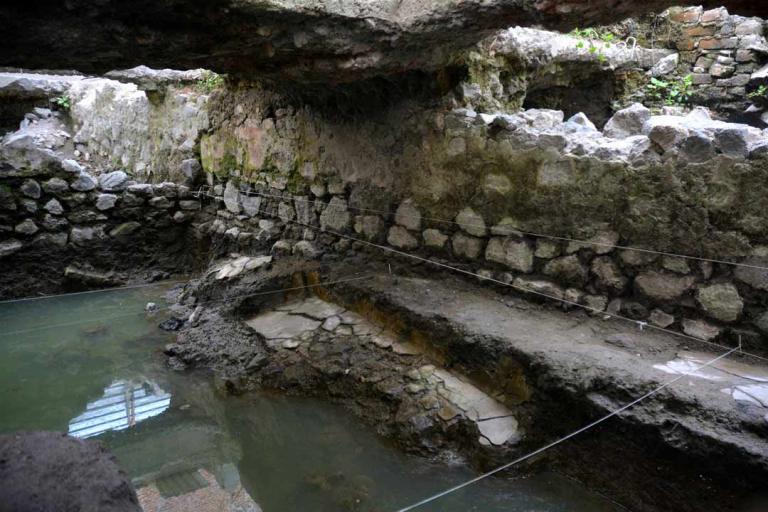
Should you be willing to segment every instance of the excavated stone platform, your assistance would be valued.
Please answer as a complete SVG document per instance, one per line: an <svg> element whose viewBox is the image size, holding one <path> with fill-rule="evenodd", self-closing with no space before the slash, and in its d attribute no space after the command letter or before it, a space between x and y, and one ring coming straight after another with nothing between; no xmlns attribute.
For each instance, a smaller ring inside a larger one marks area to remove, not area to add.
<svg viewBox="0 0 768 512"><path fill-rule="evenodd" d="M595 420L683 373L688 375L645 402L516 469L527 473L545 467L566 473L633 510L743 511L751 499L761 499L768 470L768 409L765 396L766 366L737 355L704 370L692 371L719 355L683 337L638 330L637 326L528 301L483 284L392 262L392 273L367 274L377 264L369 259L364 265L304 263L289 256L219 280L216 272L192 284L180 299L179 314L192 313L177 342L165 349L174 367L212 367L234 393L260 388L327 398L343 404L406 449L445 461L462 457L484 470L528 453ZM312 283L311 293L296 287ZM232 263L224 259L215 268Z"/></svg>

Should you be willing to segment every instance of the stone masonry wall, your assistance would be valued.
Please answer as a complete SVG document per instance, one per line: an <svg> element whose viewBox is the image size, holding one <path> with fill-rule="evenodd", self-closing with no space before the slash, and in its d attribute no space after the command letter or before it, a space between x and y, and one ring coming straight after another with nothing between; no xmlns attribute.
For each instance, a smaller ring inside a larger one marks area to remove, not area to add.
<svg viewBox="0 0 768 512"><path fill-rule="evenodd" d="M422 144L423 172L402 176L395 186L375 188L364 175L317 174L310 180L285 181L252 174L229 179L220 174L210 192L215 198L195 226L201 236L210 236L233 252L270 249L277 254L296 254L311 258L367 252L386 258L392 255L329 234L333 231L432 258L546 295L681 331L701 339L727 341L740 338L753 349L768 350L768 271L615 248L620 245L768 266L768 210L763 193L768 171L768 139L761 130L712 120L701 108L686 116L655 116L638 104L614 116L601 134L581 115L564 122L561 111L529 111L513 115L487 115L461 109L438 117ZM583 243L537 236L533 232L588 241Z"/></svg>

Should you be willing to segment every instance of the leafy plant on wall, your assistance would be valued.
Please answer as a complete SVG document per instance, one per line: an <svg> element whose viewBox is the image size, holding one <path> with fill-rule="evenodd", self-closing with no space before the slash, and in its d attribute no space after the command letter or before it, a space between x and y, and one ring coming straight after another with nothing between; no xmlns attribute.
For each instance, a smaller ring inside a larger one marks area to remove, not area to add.
<svg viewBox="0 0 768 512"><path fill-rule="evenodd" d="M693 76L689 74L677 80L672 80L668 81L657 78L651 78L650 82L645 86L646 97L652 101L661 102L669 106L684 106L690 104L693 96Z"/></svg>
<svg viewBox="0 0 768 512"><path fill-rule="evenodd" d="M616 40L616 36L610 32L602 32L592 28L581 29L577 28L570 32L570 35L578 39L576 46L580 50L585 49L591 54L596 55L599 62L603 63L607 61L605 51L613 46Z"/></svg>

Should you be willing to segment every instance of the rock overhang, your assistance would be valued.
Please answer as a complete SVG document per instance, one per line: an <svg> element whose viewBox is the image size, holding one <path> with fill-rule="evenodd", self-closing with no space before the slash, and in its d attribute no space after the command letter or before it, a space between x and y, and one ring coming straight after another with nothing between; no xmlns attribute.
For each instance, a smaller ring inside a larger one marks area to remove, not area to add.
<svg viewBox="0 0 768 512"><path fill-rule="evenodd" d="M643 12L660 11L679 1L659 0L641 3L628 1L544 0L485 1L385 0L330 2L315 0L219 0L183 2L172 0L130 2L71 0L67 2L8 2L0 8L0 24L5 27L5 43L0 50L0 65L42 68L70 68L96 73L145 64L153 67L204 68L252 79L269 77L287 82L338 83L418 69L436 69L449 63L456 51L470 46L494 31L514 25L537 25L560 29L618 21ZM768 7L744 0L718 1L739 14L766 14Z"/></svg>

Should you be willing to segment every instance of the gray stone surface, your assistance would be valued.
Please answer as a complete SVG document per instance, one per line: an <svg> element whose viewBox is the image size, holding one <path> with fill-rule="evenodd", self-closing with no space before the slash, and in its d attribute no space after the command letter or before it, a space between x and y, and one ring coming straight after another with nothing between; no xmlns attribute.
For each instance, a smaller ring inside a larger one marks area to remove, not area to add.
<svg viewBox="0 0 768 512"><path fill-rule="evenodd" d="M471 208L467 207L460 211L456 217L455 222L459 225L462 230L471 235L481 237L487 235L487 228L484 220L482 216Z"/></svg>
<svg viewBox="0 0 768 512"><path fill-rule="evenodd" d="M744 303L738 291L734 285L730 283L719 283L699 287L697 293L697 299L706 313L713 318L725 322L733 322L739 319L743 309Z"/></svg>
<svg viewBox="0 0 768 512"><path fill-rule="evenodd" d="M436 229L427 229L421 234L424 240L425 246L430 248L437 249L443 249L449 237L440 231Z"/></svg>
<svg viewBox="0 0 768 512"><path fill-rule="evenodd" d="M96 200L95 205L98 210L101 211L109 210L115 207L115 206L119 197L113 194L99 194Z"/></svg>
<svg viewBox="0 0 768 512"><path fill-rule="evenodd" d="M452 239L452 248L455 255L460 258L471 260L475 260L480 256L484 243L482 239L466 235L462 233L456 233Z"/></svg>
<svg viewBox="0 0 768 512"><path fill-rule="evenodd" d="M409 230L419 230L421 227L421 214L412 200L407 200L400 204L395 213L395 222L399 225L404 227Z"/></svg>
<svg viewBox="0 0 768 512"><path fill-rule="evenodd" d="M228 181L224 190L223 196L224 204L227 210L234 214L238 214L241 212L240 193L237 185L232 181Z"/></svg>
<svg viewBox="0 0 768 512"><path fill-rule="evenodd" d="M16 225L14 229L16 233L25 235L29 236L35 234L39 229L38 227L32 219L25 219L25 220Z"/></svg>
<svg viewBox="0 0 768 512"><path fill-rule="evenodd" d="M349 228L351 221L351 215L348 209L346 200L334 196L330 201L328 205L323 211L320 216L320 224L323 229L328 229L334 231L344 231Z"/></svg>
<svg viewBox="0 0 768 512"><path fill-rule="evenodd" d="M83 192L91 191L95 189L97 184L96 180L89 174L85 172L81 172L78 176L74 181L70 183L71 188L76 191Z"/></svg>
<svg viewBox="0 0 768 512"><path fill-rule="evenodd" d="M548 262L543 269L543 273L548 276L555 278L559 282L565 283L570 285L579 286L584 284L588 275L588 271L585 265L581 263L577 255L571 255L554 259Z"/></svg>
<svg viewBox="0 0 768 512"><path fill-rule="evenodd" d="M22 249L23 245L21 241L13 239L8 239L6 240L0 241L0 258L3 258L15 253Z"/></svg>
<svg viewBox="0 0 768 512"><path fill-rule="evenodd" d="M681 276L673 274L662 273L654 271L650 271L638 275L635 280L635 286L640 293L651 299L662 301L669 301L678 299L693 286L695 279L693 276Z"/></svg>
<svg viewBox="0 0 768 512"><path fill-rule="evenodd" d="M640 103L636 103L631 106L617 112L607 123L603 131L605 136L618 139L622 139L642 134L645 123L651 119L651 111Z"/></svg>
<svg viewBox="0 0 768 512"><path fill-rule="evenodd" d="M34 199L39 199L41 196L41 188L40 184L36 181L31 179L26 179L20 187L20 191L27 197Z"/></svg>
<svg viewBox="0 0 768 512"><path fill-rule="evenodd" d="M487 260L492 261L506 265L510 269L526 273L530 273L533 269L534 256L533 251L526 241L513 238L491 238L486 248L485 257Z"/></svg>
<svg viewBox="0 0 768 512"><path fill-rule="evenodd" d="M387 241L389 244L400 249L411 250L418 248L419 244L418 240L405 228L401 226L392 226L388 232Z"/></svg>
<svg viewBox="0 0 768 512"><path fill-rule="evenodd" d="M113 171L99 176L99 185L101 189L107 192L120 191L126 189L129 176L123 171Z"/></svg>

